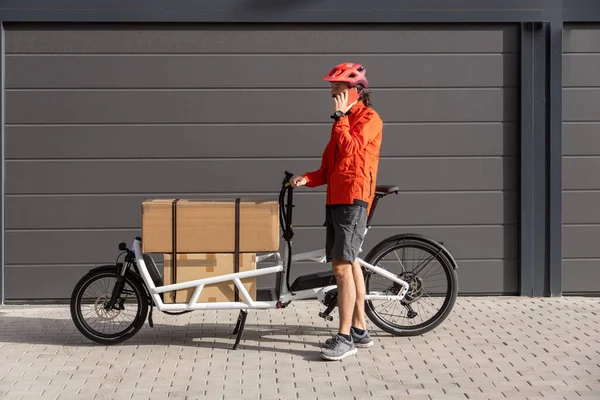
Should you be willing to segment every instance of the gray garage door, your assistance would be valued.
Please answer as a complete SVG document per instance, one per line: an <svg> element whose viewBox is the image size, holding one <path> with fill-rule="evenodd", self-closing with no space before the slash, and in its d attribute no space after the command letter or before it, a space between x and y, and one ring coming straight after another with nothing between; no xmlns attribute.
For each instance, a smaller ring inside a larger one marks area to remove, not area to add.
<svg viewBox="0 0 600 400"><path fill-rule="evenodd" d="M565 26L563 67L564 83L563 116L564 120L563 131L563 288L565 294L600 293L600 137L600 26L577 25L579 26Z"/></svg>
<svg viewBox="0 0 600 400"><path fill-rule="evenodd" d="M389 235L409 231L423 233L445 241L460 263L461 293L517 293L517 173L517 30L511 27L402 26L356 27L293 26L103 25L10 25L6 25L6 194L6 300L67 297L77 279L93 265L115 262L118 241L130 241L140 233L140 202L146 198L165 197L255 196L276 198L284 169L300 172L317 168L330 131L331 97L320 77L333 65L350 59L367 65L376 107L385 121L379 183L400 185L402 195L386 198L377 211L365 249ZM306 251L324 246L324 187L297 191L294 251ZM303 264L292 276L328 267ZM272 278L259 280L259 289L272 286Z"/></svg>

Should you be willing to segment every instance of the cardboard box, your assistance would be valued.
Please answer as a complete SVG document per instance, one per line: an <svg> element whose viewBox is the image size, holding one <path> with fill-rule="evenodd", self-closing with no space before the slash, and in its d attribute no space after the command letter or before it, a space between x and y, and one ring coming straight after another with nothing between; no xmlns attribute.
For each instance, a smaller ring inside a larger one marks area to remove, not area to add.
<svg viewBox="0 0 600 400"><path fill-rule="evenodd" d="M176 283L234 273L234 253L229 253L221 254L178 254L177 259ZM204 286L197 302L201 303L208 302L235 302L234 292L235 286L233 280ZM174 291L164 293L164 303L185 303L189 302L195 290L195 287ZM241 253L239 261L239 272L256 270L256 253ZM165 285L172 284L172 254L164 254L164 265L163 280ZM256 300L256 277L242 279L241 281L253 300ZM244 301L243 294L239 293L239 301ZM175 293L175 302L173 299Z"/></svg>
<svg viewBox="0 0 600 400"><path fill-rule="evenodd" d="M235 226L236 220L235 199L181 199L176 202L172 199L154 199L142 202L142 251L148 253L173 253L173 228L176 228L176 253L227 253L235 251ZM239 252L279 251L279 205L277 201L260 199L241 199L239 206ZM173 226L173 211L177 223Z"/></svg>

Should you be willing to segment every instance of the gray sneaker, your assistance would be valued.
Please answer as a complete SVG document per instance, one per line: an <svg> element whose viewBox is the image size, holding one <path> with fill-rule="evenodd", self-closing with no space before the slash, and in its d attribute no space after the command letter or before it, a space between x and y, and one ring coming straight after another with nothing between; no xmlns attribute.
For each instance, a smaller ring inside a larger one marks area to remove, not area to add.
<svg viewBox="0 0 600 400"><path fill-rule="evenodd" d="M330 342L327 348L323 350L320 355L323 359L335 361L342 360L349 356L356 355L358 351L353 342L352 341L348 341L344 338L342 336L336 335Z"/></svg>
<svg viewBox="0 0 600 400"><path fill-rule="evenodd" d="M351 326L350 334L356 347L361 348L366 348L371 347L374 343L367 330L366 329L362 335L358 335L355 330ZM336 338L331 338L326 340L325 344L330 345Z"/></svg>

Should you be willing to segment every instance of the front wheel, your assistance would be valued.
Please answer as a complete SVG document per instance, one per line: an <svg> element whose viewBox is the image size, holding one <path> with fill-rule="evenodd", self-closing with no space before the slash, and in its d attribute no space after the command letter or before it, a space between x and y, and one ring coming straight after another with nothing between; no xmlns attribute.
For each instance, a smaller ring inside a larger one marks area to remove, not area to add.
<svg viewBox="0 0 600 400"><path fill-rule="evenodd" d="M410 287L403 300L366 300L365 305L365 313L373 323L386 332L400 336L414 336L423 334L435 328L446 319L455 303L458 290L458 277L451 261L441 246L430 240L414 235L402 235L386 239L380 243L366 256L365 261L370 264L384 269L409 283ZM401 289L401 285L365 268L365 278L366 294L397 295Z"/></svg>
<svg viewBox="0 0 600 400"><path fill-rule="evenodd" d="M78 330L87 338L97 343L104 344L115 344L125 341L137 333L144 324L148 309L148 298L143 287L131 273L126 273L123 289L114 306L110 310L106 307L111 297L112 291L117 281L118 270L113 267L92 271L84 276L75 287L72 294L70 308L73 321Z"/></svg>

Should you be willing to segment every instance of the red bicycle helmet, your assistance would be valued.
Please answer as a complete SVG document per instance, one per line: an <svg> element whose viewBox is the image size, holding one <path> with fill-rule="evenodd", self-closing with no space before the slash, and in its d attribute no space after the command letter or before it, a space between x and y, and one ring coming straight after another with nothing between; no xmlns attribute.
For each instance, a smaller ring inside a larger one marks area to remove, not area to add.
<svg viewBox="0 0 600 400"><path fill-rule="evenodd" d="M332 70L321 79L330 82L344 82L352 87L361 84L366 88L368 87L368 81L366 77L366 70L361 64L353 63L341 63L333 68Z"/></svg>

